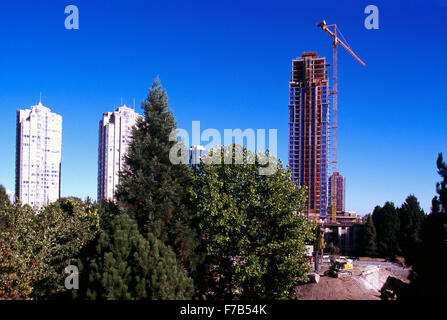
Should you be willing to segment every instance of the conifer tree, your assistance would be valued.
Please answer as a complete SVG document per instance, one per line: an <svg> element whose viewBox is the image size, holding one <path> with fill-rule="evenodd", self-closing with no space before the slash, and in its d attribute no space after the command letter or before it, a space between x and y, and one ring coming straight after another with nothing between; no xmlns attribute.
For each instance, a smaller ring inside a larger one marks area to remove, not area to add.
<svg viewBox="0 0 447 320"><path fill-rule="evenodd" d="M447 299L447 284L446 277L440 272L436 270L441 270L445 267L447 254L447 166L443 159L442 154L438 154L437 164L438 172L442 179L436 186L436 190L438 195L433 198L432 203L431 213L425 217L421 230L421 243L417 248L415 256L411 262L412 270L411 278L413 282L412 294L414 298L431 299Z"/></svg>
<svg viewBox="0 0 447 320"><path fill-rule="evenodd" d="M375 226L371 215L370 214L367 216L367 220L365 230L365 234L364 251L365 255L371 257L375 257L377 254L376 232Z"/></svg>
<svg viewBox="0 0 447 320"><path fill-rule="evenodd" d="M193 270L196 263L194 250L197 245L196 234L190 226L190 215L187 205L187 197L186 192L192 181L190 167L186 164L172 164L169 156L171 148L178 142L169 140L171 134L176 128L176 122L172 111L168 110L168 98L157 77L154 81L147 98L142 105L144 112L144 118L138 120L134 129L126 158L126 167L121 174L120 183L116 195L120 206L123 210L137 221L138 227L142 235L146 236L150 233L167 245L171 245L177 255L178 261L190 270Z"/></svg>
<svg viewBox="0 0 447 320"><path fill-rule="evenodd" d="M193 292L193 283L182 266L177 263L175 254L170 247L165 245L152 234L147 234L146 238L141 235L134 220L126 215L122 214L115 217L107 231L102 231L97 239L84 249L79 260L80 279L79 290L73 294L78 298L85 299L114 300L123 299L127 300L140 299L149 299L154 300L165 299L173 300L178 299L191 299Z"/></svg>
<svg viewBox="0 0 447 320"><path fill-rule="evenodd" d="M411 260L411 258L414 254L414 250L420 242L420 234L422 226L425 216L424 212L421 208L419 203L417 199L414 195L410 195L398 210L400 222L399 242L403 254L407 260Z"/></svg>
<svg viewBox="0 0 447 320"><path fill-rule="evenodd" d="M393 258L400 253L400 247L398 241L399 232L400 228L400 223L396 208L392 202L386 202L383 207L376 206L373 212L372 216L376 230L378 250L381 256L389 258Z"/></svg>

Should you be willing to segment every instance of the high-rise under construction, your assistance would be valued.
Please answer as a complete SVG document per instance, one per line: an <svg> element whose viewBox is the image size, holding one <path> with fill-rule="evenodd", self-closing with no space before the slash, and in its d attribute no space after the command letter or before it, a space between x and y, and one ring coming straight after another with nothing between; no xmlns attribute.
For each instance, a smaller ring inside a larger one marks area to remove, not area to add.
<svg viewBox="0 0 447 320"><path fill-rule="evenodd" d="M327 215L328 201L328 177L329 143L328 137L329 127L329 103L328 98L329 92L328 73L326 68L327 64L325 57L318 57L316 52L303 53L301 57L293 60L292 65L291 79L289 83L289 156L288 161L292 174L292 179L302 186L307 186L308 190L307 208L305 213L309 219L314 220L325 219Z"/></svg>

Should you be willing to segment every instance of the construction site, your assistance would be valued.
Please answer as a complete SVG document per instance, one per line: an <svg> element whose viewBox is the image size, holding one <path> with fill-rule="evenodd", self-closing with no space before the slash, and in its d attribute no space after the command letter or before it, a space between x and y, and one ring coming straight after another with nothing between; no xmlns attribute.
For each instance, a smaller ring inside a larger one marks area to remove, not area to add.
<svg viewBox="0 0 447 320"><path fill-rule="evenodd" d="M338 64L337 51L339 45L364 67L365 63L351 50L336 24L329 25L324 21L316 25L331 36L332 44L332 84L329 83L329 64L325 57L321 57L315 52L304 52L301 57L293 59L291 77L289 84L289 141L288 158L289 166L292 172L292 180L309 190L305 214L308 219L317 221L322 224L337 222L337 213L344 212L345 184L345 179L337 169L338 140L337 136L338 126Z"/></svg>
<svg viewBox="0 0 447 320"><path fill-rule="evenodd" d="M362 220L354 213L345 211L346 179L337 169L338 89L338 68L337 49L339 45L364 67L365 63L357 57L347 43L336 24L329 25L324 21L316 25L330 35L332 43L332 65L325 58L320 56L315 52L305 52L299 57L292 60L292 68L289 86L289 138L288 159L289 167L292 173L292 180L301 186L305 186L308 191L306 209L301 213L311 220L317 221L321 227L327 242L336 245L346 254L351 254L355 251L356 237L361 231ZM330 84L329 67L332 66L332 82Z"/></svg>
<svg viewBox="0 0 447 320"><path fill-rule="evenodd" d="M295 287L296 297L299 300L396 300L405 299L410 282L408 279L411 269L405 267L400 263L384 261L380 259L372 260L354 260L343 257L336 257L327 255L320 259L321 263L314 263L313 266L313 272L308 275L308 282L299 284ZM315 262L315 259L310 259Z"/></svg>
<svg viewBox="0 0 447 320"><path fill-rule="evenodd" d="M362 66L366 65L352 50L336 24L328 24L323 21L316 26L331 37L332 54L332 64L328 63L325 57L318 56L317 52L304 52L301 57L293 59L291 77L289 84L289 165L292 172L292 178L298 185L306 186L309 192L305 211L301 213L310 220L317 221L321 230L321 249L316 252L309 246L309 263L313 271L309 276L309 281L296 286L296 297L300 300L373 300L402 298L409 284L408 277L411 271L402 264L378 259L369 259L348 258L337 255L323 255L323 248L329 244L342 254L354 257L359 250L358 245L361 241L365 221L354 213L345 211L345 178L337 169L337 151L338 73L337 50L339 45ZM332 67L331 78L329 74L328 66Z"/></svg>

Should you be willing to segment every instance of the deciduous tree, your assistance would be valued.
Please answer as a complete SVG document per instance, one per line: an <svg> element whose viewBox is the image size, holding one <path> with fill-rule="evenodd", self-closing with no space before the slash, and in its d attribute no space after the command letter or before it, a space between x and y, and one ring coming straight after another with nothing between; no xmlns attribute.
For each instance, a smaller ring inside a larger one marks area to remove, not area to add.
<svg viewBox="0 0 447 320"><path fill-rule="evenodd" d="M9 205L10 203L9 197L6 190L3 185L0 185L0 206L2 206Z"/></svg>
<svg viewBox="0 0 447 320"><path fill-rule="evenodd" d="M53 298L65 293L64 280L65 276L64 271L65 267L74 262L81 248L93 238L98 229L98 220L95 212L86 210L83 205L82 201L72 198L66 198L55 202L42 209L37 213L28 205L23 206L20 202L0 208L0 299L40 299Z"/></svg>
<svg viewBox="0 0 447 320"><path fill-rule="evenodd" d="M306 191L291 181L290 171L283 169L281 162L277 162L277 170L270 175L259 175L259 168L264 165L255 160L255 155L241 146L232 145L231 147L213 149L203 160L208 163L216 155L222 164L206 164L202 162L195 171L194 185L191 189L191 198L195 208L195 222L200 234L202 250L207 253L205 277L208 281L206 294L210 297L232 299L236 298L247 299L290 299L294 297L293 287L296 280L305 278L310 269L306 262L306 244L312 244L315 239L315 225L298 213L305 209ZM238 149L243 156L243 164L235 164L235 156ZM226 154L231 159L233 164L224 164ZM270 161L277 161L270 156Z"/></svg>

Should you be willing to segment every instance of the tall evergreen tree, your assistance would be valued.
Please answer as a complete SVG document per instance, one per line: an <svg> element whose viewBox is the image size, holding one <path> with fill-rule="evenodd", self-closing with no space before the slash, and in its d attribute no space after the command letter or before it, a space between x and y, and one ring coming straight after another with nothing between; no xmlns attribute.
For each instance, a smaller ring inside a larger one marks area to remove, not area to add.
<svg viewBox="0 0 447 320"><path fill-rule="evenodd" d="M363 247L364 253L366 256L373 257L377 256L378 252L377 248L376 229L374 224L373 219L371 214L368 214L366 222Z"/></svg>
<svg viewBox="0 0 447 320"><path fill-rule="evenodd" d="M447 213L447 167L443 159L442 153L441 152L438 156L437 162L438 174L442 177L442 181L437 183L436 188L436 190L438 194L437 199L439 203L440 207L440 209L439 213L443 213L445 216Z"/></svg>
<svg viewBox="0 0 447 320"><path fill-rule="evenodd" d="M433 198L431 212L424 220L421 231L421 245L417 247L418 249L412 265L413 294L415 298L430 299L447 299L447 279L442 272L446 265L447 261L447 166L443 160L442 154L439 154L437 161L438 174L442 177L442 181L437 183L436 190L438 195Z"/></svg>
<svg viewBox="0 0 447 320"><path fill-rule="evenodd" d="M400 223L396 208L392 202L386 202L383 207L377 206L374 210L372 215L375 227L376 227L377 242L379 254L384 257L393 258L400 253L400 248L398 242L398 236L400 228Z"/></svg>
<svg viewBox="0 0 447 320"><path fill-rule="evenodd" d="M185 270L177 262L175 254L170 247L165 245L151 234L145 238L139 232L135 221L125 214L114 217L107 231L102 231L98 238L85 248L78 263L80 272L80 280L79 291L74 292L75 297L86 299L113 300L123 299L127 300L138 299L149 299L153 300L164 299L190 299L193 293L193 282L186 274Z"/></svg>
<svg viewBox="0 0 447 320"><path fill-rule="evenodd" d="M432 214L437 214L441 212L441 205L439 201L437 196L434 196L432 199L431 215Z"/></svg>
<svg viewBox="0 0 447 320"><path fill-rule="evenodd" d="M105 231L106 231L110 230L113 219L117 216L122 213L119 208L119 207L114 201L106 199L103 199L101 202L96 205L98 212L100 228L100 230Z"/></svg>
<svg viewBox="0 0 447 320"><path fill-rule="evenodd" d="M168 98L157 77L154 81L147 98L142 105L144 112L144 118L138 120L132 134L132 140L129 146L126 158L126 166L122 173L116 196L123 211L129 214L137 221L140 232L145 236L150 233L167 245L171 245L177 255L179 261L190 270L194 269L196 262L194 251L197 245L196 233L190 226L190 213L187 206L187 197L186 192L192 181L190 167L186 164L173 164L170 160L170 151L177 142L169 139L171 134L176 128L176 122L172 111L168 110Z"/></svg>
<svg viewBox="0 0 447 320"><path fill-rule="evenodd" d="M411 260L411 258L414 254L414 250L420 242L420 235L421 229L425 216L424 212L421 208L419 203L417 199L414 195L409 195L406 200L401 207L397 209L399 217L400 223L399 241L400 247L405 258Z"/></svg>

